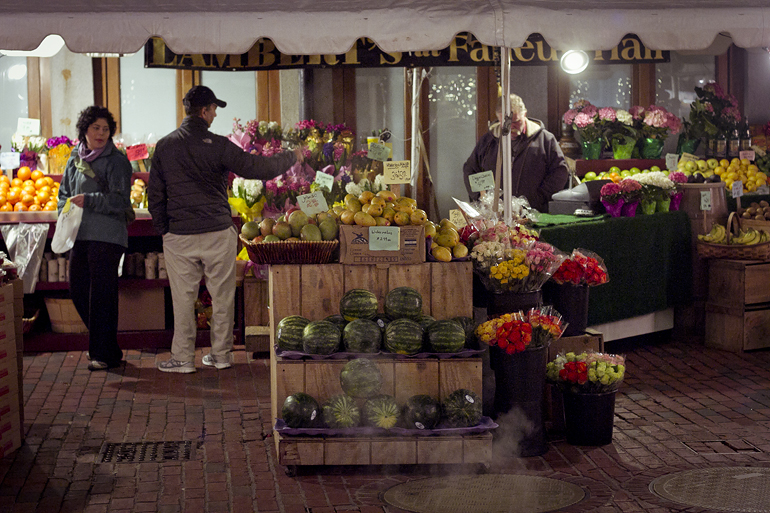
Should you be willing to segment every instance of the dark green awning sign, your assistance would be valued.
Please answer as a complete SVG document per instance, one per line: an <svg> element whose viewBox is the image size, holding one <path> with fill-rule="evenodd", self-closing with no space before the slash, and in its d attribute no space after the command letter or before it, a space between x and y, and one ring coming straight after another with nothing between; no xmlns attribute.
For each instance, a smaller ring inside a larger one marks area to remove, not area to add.
<svg viewBox="0 0 770 513"><path fill-rule="evenodd" d="M235 71L288 69L322 67L422 67L445 66L499 66L499 48L482 44L470 33L461 33L454 38L449 47L440 50L405 52L383 52L369 38L359 38L350 50L343 54L317 55L295 55L281 54L270 39L259 39L248 52L241 54L176 54L169 49L161 38L153 37L145 44L145 66L149 68L162 68L200 70L224 70ZM669 62L669 51L647 49L635 35L628 35L621 40L617 47L604 51L588 52L592 64L648 63ZM562 52L552 49L539 34L532 34L523 46L512 49L511 64L519 66L558 64Z"/></svg>

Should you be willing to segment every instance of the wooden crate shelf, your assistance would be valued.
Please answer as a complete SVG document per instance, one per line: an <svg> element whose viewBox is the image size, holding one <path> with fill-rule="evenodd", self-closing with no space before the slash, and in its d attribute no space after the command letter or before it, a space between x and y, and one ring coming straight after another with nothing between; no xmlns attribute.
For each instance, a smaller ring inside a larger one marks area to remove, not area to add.
<svg viewBox="0 0 770 513"><path fill-rule="evenodd" d="M473 315L472 296L472 264L468 262L436 263L388 266L327 264L317 265L275 265L270 267L268 286L271 347L271 412L274 419L280 418L280 409L287 395L302 391L322 402L342 391L338 376L346 360L294 360L277 357L272 349L275 342L274 326L287 315L301 315L311 320L319 320L339 312L339 301L347 290L362 288L372 291L380 301L380 312L388 290L401 286L410 286L419 291L423 298L423 313L439 319ZM492 434L456 436L387 437L282 437L275 432L276 448L281 465L404 464L433 463L488 463L491 458ZM440 400L458 388L466 388L482 396L482 368L480 356L467 358L442 358L408 359L374 358L384 377L383 393L394 396L399 405L415 394L429 394Z"/></svg>

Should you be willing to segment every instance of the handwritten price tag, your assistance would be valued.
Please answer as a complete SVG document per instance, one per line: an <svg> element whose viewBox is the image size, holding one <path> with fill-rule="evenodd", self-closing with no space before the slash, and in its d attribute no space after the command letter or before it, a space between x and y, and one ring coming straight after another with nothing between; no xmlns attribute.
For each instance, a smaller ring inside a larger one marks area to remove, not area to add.
<svg viewBox="0 0 770 513"><path fill-rule="evenodd" d="M451 209L449 212L449 221L451 222L459 229L467 225L465 218L462 213L459 209Z"/></svg>
<svg viewBox="0 0 770 513"><path fill-rule="evenodd" d="M406 184L411 183L411 160L405 160L403 161L387 161L383 163L383 182L387 184Z"/></svg>
<svg viewBox="0 0 770 513"><path fill-rule="evenodd" d="M390 152L389 148L383 144L377 143L370 143L369 145L367 157L370 159L380 161L385 161L389 158Z"/></svg>
<svg viewBox="0 0 770 513"><path fill-rule="evenodd" d="M681 156L680 160L684 162L692 161L696 161L700 160L698 156L685 152Z"/></svg>
<svg viewBox="0 0 770 513"><path fill-rule="evenodd" d="M732 191L732 196L733 198L737 198L743 196L743 182L741 181L736 181L732 184L731 193Z"/></svg>
<svg viewBox="0 0 770 513"><path fill-rule="evenodd" d="M473 174L469 176L469 181L472 192L479 192L494 189L495 184L494 179L494 175L492 171L484 171L484 172Z"/></svg>
<svg viewBox="0 0 770 513"><path fill-rule="evenodd" d="M701 191L700 196L700 210L705 211L712 211L712 190L706 191Z"/></svg>
<svg viewBox="0 0 770 513"><path fill-rule="evenodd" d="M665 158L667 169L672 170L673 170L677 169L677 165L679 160L679 156L678 154L674 154L668 153Z"/></svg>
<svg viewBox="0 0 770 513"><path fill-rule="evenodd" d="M20 167L20 153L14 152L2 152L0 155L0 168L6 170L12 170Z"/></svg>
<svg viewBox="0 0 770 513"><path fill-rule="evenodd" d="M400 227L392 227L378 226L376 227L369 227L369 249L372 251L398 251L400 248Z"/></svg>
<svg viewBox="0 0 770 513"><path fill-rule="evenodd" d="M303 212L309 216L311 216L320 212L324 212L328 210L328 206L322 192L320 190L312 193L301 195L297 197L298 205Z"/></svg>
<svg viewBox="0 0 770 513"><path fill-rule="evenodd" d="M334 177L331 175L318 170L315 176L315 183L319 184L319 186L326 188L330 193L333 187L334 181Z"/></svg>
<svg viewBox="0 0 770 513"><path fill-rule="evenodd" d="M742 161L744 158L749 160L750 161L755 161L756 157L755 152L754 150L745 150L739 152L739 157Z"/></svg>
<svg viewBox="0 0 770 513"><path fill-rule="evenodd" d="M127 157L129 161L134 161L141 160L149 158L149 154L148 149L146 144L142 143L143 144L139 144L127 147L126 150Z"/></svg>
<svg viewBox="0 0 770 513"><path fill-rule="evenodd" d="M758 187L757 186L756 193L762 195L766 195L770 194L770 187L767 186L769 185L763 185Z"/></svg>
<svg viewBox="0 0 770 513"><path fill-rule="evenodd" d="M35 136L40 134L40 119L24 118L18 118L16 134L23 136Z"/></svg>

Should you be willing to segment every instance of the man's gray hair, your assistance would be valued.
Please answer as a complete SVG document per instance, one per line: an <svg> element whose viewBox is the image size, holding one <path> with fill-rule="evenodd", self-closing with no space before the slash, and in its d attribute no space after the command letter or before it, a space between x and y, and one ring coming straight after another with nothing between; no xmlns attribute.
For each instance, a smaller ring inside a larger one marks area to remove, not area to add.
<svg viewBox="0 0 770 513"><path fill-rule="evenodd" d="M521 97L515 94L511 93L510 95L511 113L517 113L520 115L526 114L527 110L525 105ZM498 114L502 113L502 106L499 97L496 103L496 111Z"/></svg>

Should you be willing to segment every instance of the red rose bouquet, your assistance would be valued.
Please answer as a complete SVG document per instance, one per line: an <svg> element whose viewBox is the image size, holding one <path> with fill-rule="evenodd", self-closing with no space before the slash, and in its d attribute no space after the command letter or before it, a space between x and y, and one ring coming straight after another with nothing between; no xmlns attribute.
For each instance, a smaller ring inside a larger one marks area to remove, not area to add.
<svg viewBox="0 0 770 513"><path fill-rule="evenodd" d="M512 354L524 351L529 346L532 341L532 326L525 318L521 311L516 313L506 314L483 323L477 327L475 332L479 340L491 346L498 346L508 354Z"/></svg>
<svg viewBox="0 0 770 513"><path fill-rule="evenodd" d="M552 278L556 283L561 284L585 285L592 286L600 285L608 282L609 278L606 266L601 258L593 252L578 248L573 250L572 254L568 259L564 260L558 270L553 274Z"/></svg>
<svg viewBox="0 0 770 513"><path fill-rule="evenodd" d="M561 388L576 393L600 393L616 391L625 376L625 360L623 356L604 353L586 352L580 354L570 353L560 354L551 362L546 365L546 378L549 383L556 384Z"/></svg>

